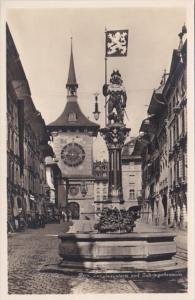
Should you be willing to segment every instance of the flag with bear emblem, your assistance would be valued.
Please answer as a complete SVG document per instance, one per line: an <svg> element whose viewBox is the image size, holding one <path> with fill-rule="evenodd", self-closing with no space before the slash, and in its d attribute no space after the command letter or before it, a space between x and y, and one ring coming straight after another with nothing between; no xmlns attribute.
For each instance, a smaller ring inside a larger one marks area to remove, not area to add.
<svg viewBox="0 0 195 300"><path fill-rule="evenodd" d="M118 57L127 56L128 42L128 30L112 30L110 31L106 31L106 57Z"/></svg>

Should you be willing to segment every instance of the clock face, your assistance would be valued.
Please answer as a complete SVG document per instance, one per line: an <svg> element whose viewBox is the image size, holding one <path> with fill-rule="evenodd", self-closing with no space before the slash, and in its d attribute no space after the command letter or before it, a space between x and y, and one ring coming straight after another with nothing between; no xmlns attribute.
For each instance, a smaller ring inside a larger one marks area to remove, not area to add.
<svg viewBox="0 0 195 300"><path fill-rule="evenodd" d="M70 185L69 192L71 196L76 196L79 192L79 186L77 185L72 185L71 187Z"/></svg>
<svg viewBox="0 0 195 300"><path fill-rule="evenodd" d="M85 157L85 152L81 145L80 145L76 143L70 143L66 145L65 145L62 150L61 153L61 158L65 164L71 167L75 167L79 165L84 161Z"/></svg>

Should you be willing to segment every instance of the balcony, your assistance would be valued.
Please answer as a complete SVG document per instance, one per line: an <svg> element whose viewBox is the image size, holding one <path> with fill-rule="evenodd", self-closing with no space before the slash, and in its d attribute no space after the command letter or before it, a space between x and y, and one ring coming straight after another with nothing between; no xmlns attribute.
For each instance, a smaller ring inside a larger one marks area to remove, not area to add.
<svg viewBox="0 0 195 300"><path fill-rule="evenodd" d="M187 141L187 133L181 133L179 137L179 144L181 147L185 146L185 145Z"/></svg>
<svg viewBox="0 0 195 300"><path fill-rule="evenodd" d="M172 194L173 194L173 188L172 184L169 188L169 193Z"/></svg>
<svg viewBox="0 0 195 300"><path fill-rule="evenodd" d="M173 147L174 149L174 153L178 153L178 152L180 148L180 143L177 141L176 141Z"/></svg>
<svg viewBox="0 0 195 300"><path fill-rule="evenodd" d="M187 189L187 180L184 178L182 179L180 184L181 188L182 191L186 191Z"/></svg>
<svg viewBox="0 0 195 300"><path fill-rule="evenodd" d="M174 113L177 114L179 113L181 109L180 104L177 104L173 109Z"/></svg>
<svg viewBox="0 0 195 300"><path fill-rule="evenodd" d="M169 151L169 160L173 160L172 159L174 155L174 151L170 150Z"/></svg>
<svg viewBox="0 0 195 300"><path fill-rule="evenodd" d="M181 100L180 105L181 110L184 106L185 106L187 102L187 98L185 97Z"/></svg>
<svg viewBox="0 0 195 300"><path fill-rule="evenodd" d="M173 183L173 190L174 192L178 192L179 191L181 186L180 185L179 180L175 181Z"/></svg>

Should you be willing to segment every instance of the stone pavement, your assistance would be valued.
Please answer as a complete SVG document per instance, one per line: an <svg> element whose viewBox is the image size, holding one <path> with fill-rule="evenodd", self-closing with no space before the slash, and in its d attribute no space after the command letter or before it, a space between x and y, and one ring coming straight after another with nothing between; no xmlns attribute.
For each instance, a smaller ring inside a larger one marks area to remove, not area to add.
<svg viewBox="0 0 195 300"><path fill-rule="evenodd" d="M14 234L8 238L8 294L59 294L82 293L130 293L135 292L136 288L131 284L131 280L121 279L114 280L101 278L88 278L81 274L78 276L71 276L62 274L50 273L41 273L40 270L44 264L57 264L60 260L58 253L58 243L57 234L66 232L68 227L67 225L61 224L47 224L45 228L34 229L27 229L26 231Z"/></svg>
<svg viewBox="0 0 195 300"><path fill-rule="evenodd" d="M40 270L43 265L48 264L57 264L61 260L58 255L58 242L57 235L68 231L69 227L65 222L61 224L47 224L45 228L33 229L27 229L23 232L18 233L11 235L8 239L8 290L9 294L61 294L94 293L126 293L151 292L160 292L160 289L164 289L162 284L158 282L154 284L150 282L134 282L128 278L114 276L114 278L104 277L97 278L95 277L92 278L82 274L76 276L53 273L41 273ZM154 228L149 225L142 224L138 224L136 229L146 231L158 231L160 228ZM184 239L187 233L183 232L178 234L178 243L185 245ZM178 289L178 285L170 284L170 290L173 292ZM182 282L181 284L181 290L184 291L186 284L186 282L184 287ZM167 286L165 281L165 291Z"/></svg>
<svg viewBox="0 0 195 300"><path fill-rule="evenodd" d="M145 232L166 231L171 232L175 234L176 235L175 239L176 243L177 253L176 257L183 260L183 261L187 261L187 229L174 228L170 228L166 226L156 226L148 224L138 222L136 226L134 231Z"/></svg>
<svg viewBox="0 0 195 300"><path fill-rule="evenodd" d="M58 244L57 233L66 231L67 227L65 228L64 224L47 224L45 228L33 229L28 229L23 232L17 233L8 238L8 290L9 294L35 294L56 293L54 294L63 293L70 293L71 285L69 278L64 279L64 276L57 274L45 274L38 272L41 266L46 263L57 263L61 260L58 256Z"/></svg>
<svg viewBox="0 0 195 300"><path fill-rule="evenodd" d="M177 247L180 248L187 250L187 230L185 230L177 228L171 228L164 226L156 226L148 224L138 222L135 227L134 232L153 232L166 231L170 232L175 233L176 237L175 239L177 244Z"/></svg>

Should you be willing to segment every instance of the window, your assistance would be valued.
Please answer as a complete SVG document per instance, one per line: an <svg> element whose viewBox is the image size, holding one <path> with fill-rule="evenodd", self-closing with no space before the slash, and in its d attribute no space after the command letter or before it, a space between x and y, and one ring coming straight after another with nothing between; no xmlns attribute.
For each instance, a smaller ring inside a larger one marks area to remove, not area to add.
<svg viewBox="0 0 195 300"><path fill-rule="evenodd" d="M177 183L179 179L179 161L177 161L176 166L176 173Z"/></svg>
<svg viewBox="0 0 195 300"><path fill-rule="evenodd" d="M8 150L10 147L10 130L11 132L9 125L8 127L7 138L7 142Z"/></svg>
<svg viewBox="0 0 195 300"><path fill-rule="evenodd" d="M14 132L12 132L11 141L12 142L11 147L12 151L14 151L14 146L15 148L14 143Z"/></svg>
<svg viewBox="0 0 195 300"><path fill-rule="evenodd" d="M171 101L168 106L168 114L169 118L171 114L171 109L172 109L171 105Z"/></svg>
<svg viewBox="0 0 195 300"><path fill-rule="evenodd" d="M134 200L135 198L135 190L134 189L130 189L129 192L129 196L130 200Z"/></svg>
<svg viewBox="0 0 195 300"><path fill-rule="evenodd" d="M182 112L182 117L181 115L182 121L182 133L185 133L185 118L184 109Z"/></svg>
<svg viewBox="0 0 195 300"><path fill-rule="evenodd" d="M170 166L170 180L172 186L172 166Z"/></svg>
<svg viewBox="0 0 195 300"><path fill-rule="evenodd" d="M14 183L14 170L15 172L14 166L14 162L12 162L11 173L12 174L11 178L13 183Z"/></svg>
<svg viewBox="0 0 195 300"><path fill-rule="evenodd" d="M182 92L182 96L184 96L186 89L186 82L185 73L182 78L181 86Z"/></svg>
<svg viewBox="0 0 195 300"><path fill-rule="evenodd" d="M103 193L106 194L107 194L107 188L103 188Z"/></svg>
<svg viewBox="0 0 195 300"><path fill-rule="evenodd" d="M179 103L179 93L177 88L176 90L176 96L175 94L176 100L176 107Z"/></svg>
<svg viewBox="0 0 195 300"><path fill-rule="evenodd" d="M173 110L175 108L176 104L176 96L174 94L173 101Z"/></svg>
<svg viewBox="0 0 195 300"><path fill-rule="evenodd" d="M73 122L75 122L77 119L76 113L72 112L70 113L69 113L68 117L68 121Z"/></svg>
<svg viewBox="0 0 195 300"><path fill-rule="evenodd" d="M17 198L17 202L18 208L22 208L22 202L20 198Z"/></svg>
<svg viewBox="0 0 195 300"><path fill-rule="evenodd" d="M175 125L173 125L173 141L174 143L176 138L175 135Z"/></svg>
<svg viewBox="0 0 195 300"><path fill-rule="evenodd" d="M172 149L172 128L170 128L170 149Z"/></svg>
<svg viewBox="0 0 195 300"><path fill-rule="evenodd" d="M179 125L178 116L176 119L176 140L178 138L179 134Z"/></svg>
<svg viewBox="0 0 195 300"><path fill-rule="evenodd" d="M185 154L183 154L182 161L182 169L183 177L183 181L184 179L185 181L186 175L185 172L186 174L185 170L186 172L185 167Z"/></svg>

